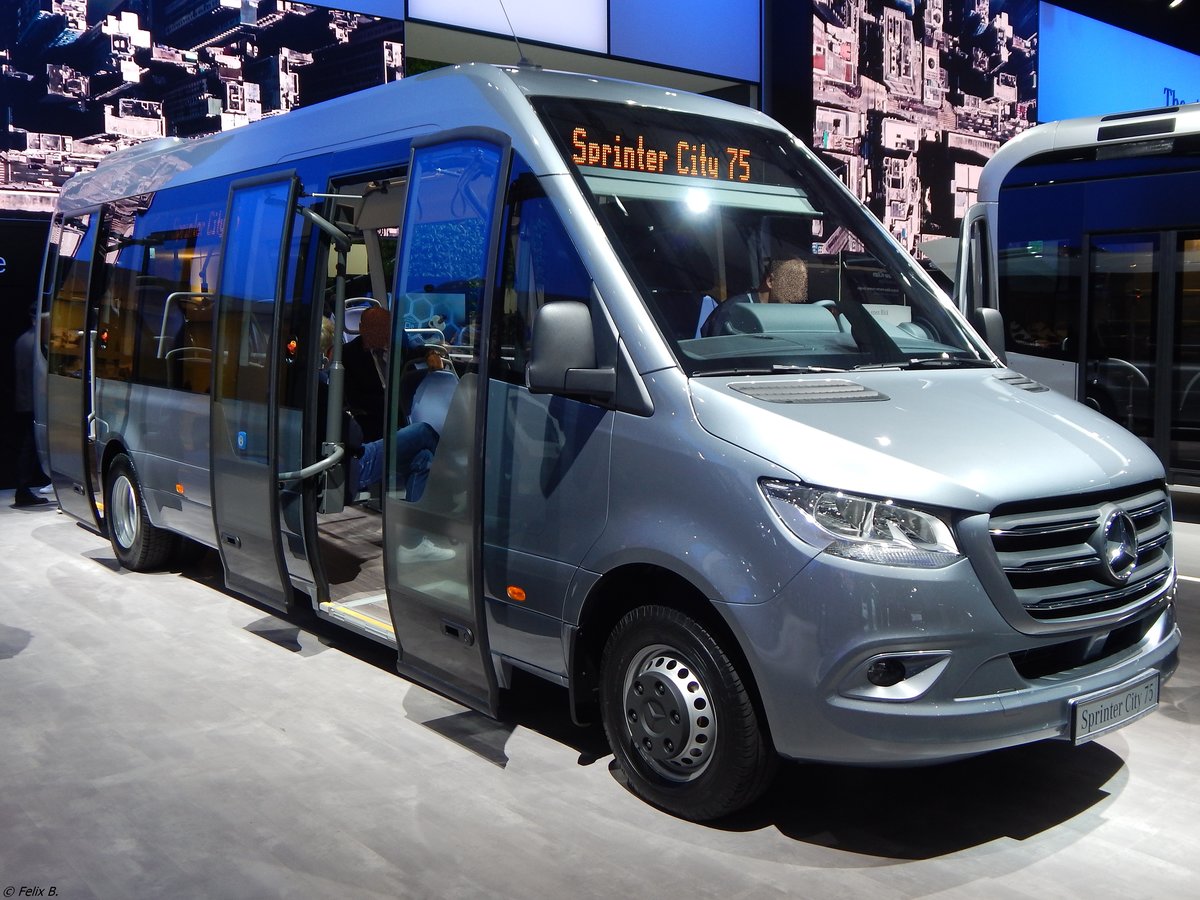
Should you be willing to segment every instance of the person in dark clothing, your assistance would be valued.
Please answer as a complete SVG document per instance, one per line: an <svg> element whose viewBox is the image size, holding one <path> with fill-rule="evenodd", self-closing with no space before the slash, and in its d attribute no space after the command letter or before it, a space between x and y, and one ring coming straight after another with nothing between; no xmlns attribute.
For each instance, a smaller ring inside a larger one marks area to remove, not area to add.
<svg viewBox="0 0 1200 900"><path fill-rule="evenodd" d="M36 336L35 328L31 325L17 340L14 346L14 420L15 432L18 437L18 448L14 505L21 507L42 505L48 503L46 499L34 493L34 489L48 483L38 461L34 432L33 395L33 365Z"/></svg>
<svg viewBox="0 0 1200 900"><path fill-rule="evenodd" d="M353 414L361 427L365 442L382 439L384 428L384 383L387 371L387 352L390 342L390 312L373 306L364 312L360 321L360 334L342 347L342 362L345 372L345 399L347 407Z"/></svg>

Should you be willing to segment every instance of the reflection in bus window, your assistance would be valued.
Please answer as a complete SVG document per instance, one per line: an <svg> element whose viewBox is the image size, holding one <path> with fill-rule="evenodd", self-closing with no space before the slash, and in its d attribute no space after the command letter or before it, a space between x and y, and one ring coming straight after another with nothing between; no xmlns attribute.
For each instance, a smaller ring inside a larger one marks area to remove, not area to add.
<svg viewBox="0 0 1200 900"><path fill-rule="evenodd" d="M61 225L57 274L49 341L49 373L81 378L83 365L84 331L86 324L86 301L91 272L91 259L95 242L98 218L92 214L64 219Z"/></svg>
<svg viewBox="0 0 1200 900"><path fill-rule="evenodd" d="M103 211L102 220L99 283L100 299L97 314L97 333L95 357L95 377L128 382L133 376L135 345L139 338L138 323L141 316L138 282L144 251L133 239L135 219L148 206L148 197L134 197L108 205Z"/></svg>
<svg viewBox="0 0 1200 900"><path fill-rule="evenodd" d="M486 246L495 185L487 176L493 171L486 148L467 141L445 152L442 166L419 174L420 181L409 188L418 191L419 201L409 206L409 235L399 289L404 329L436 330L442 334L446 343L464 347L476 347L486 256L478 254L478 248Z"/></svg>
<svg viewBox="0 0 1200 900"><path fill-rule="evenodd" d="M517 161L509 191L508 225L504 245L502 268L503 277L492 327L493 376L515 384L523 384L525 364L529 354L532 322L535 311L546 303L561 300L590 301L590 279L550 201L546 198L536 179L522 162Z"/></svg>

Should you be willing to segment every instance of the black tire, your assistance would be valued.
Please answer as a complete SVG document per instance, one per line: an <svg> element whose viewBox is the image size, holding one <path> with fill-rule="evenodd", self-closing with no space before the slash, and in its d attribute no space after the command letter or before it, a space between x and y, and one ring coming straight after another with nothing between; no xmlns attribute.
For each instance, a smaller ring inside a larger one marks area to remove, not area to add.
<svg viewBox="0 0 1200 900"><path fill-rule="evenodd" d="M138 572L152 571L161 567L167 562L175 545L175 536L171 533L153 526L148 516L142 490L130 460L125 454L118 454L112 460L107 470L105 481L105 521L110 542L118 560L124 568Z"/></svg>
<svg viewBox="0 0 1200 900"><path fill-rule="evenodd" d="M721 817L749 805L763 793L773 777L777 760L748 690L732 661L708 631L686 614L661 606L642 606L628 613L615 627L606 644L601 662L601 707L606 736L631 791L655 805L688 820L703 821Z"/></svg>

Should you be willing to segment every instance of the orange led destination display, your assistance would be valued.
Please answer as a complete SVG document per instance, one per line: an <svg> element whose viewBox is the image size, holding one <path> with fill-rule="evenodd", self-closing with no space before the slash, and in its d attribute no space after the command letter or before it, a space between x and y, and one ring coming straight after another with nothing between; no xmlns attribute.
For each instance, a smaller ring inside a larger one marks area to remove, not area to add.
<svg viewBox="0 0 1200 900"><path fill-rule="evenodd" d="M648 177L679 177L726 185L789 186L795 184L795 165L789 145L796 142L789 134L745 122L621 102L545 97L532 100L568 164L583 170L642 174Z"/></svg>
<svg viewBox="0 0 1200 900"><path fill-rule="evenodd" d="M673 142L664 139L660 128L655 139L648 140L642 132L633 137L624 137L620 134L600 136L591 134L585 126L574 126L571 131L572 161L575 165L617 170L705 178L721 181L746 183L752 180L752 153L745 147L715 147L702 140L691 139L681 135Z"/></svg>

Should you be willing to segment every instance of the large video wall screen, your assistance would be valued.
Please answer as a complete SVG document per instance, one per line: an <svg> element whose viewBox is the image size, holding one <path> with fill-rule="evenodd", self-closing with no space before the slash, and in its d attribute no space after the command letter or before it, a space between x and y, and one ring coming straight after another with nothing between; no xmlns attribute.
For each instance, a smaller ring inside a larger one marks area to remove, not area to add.
<svg viewBox="0 0 1200 900"><path fill-rule="evenodd" d="M1040 4L1038 118L1040 122L1162 107L1200 100L1200 57L1179 49L1044 2Z"/></svg>
<svg viewBox="0 0 1200 900"><path fill-rule="evenodd" d="M915 253L931 240L956 237L962 216L975 201L981 168L1002 144L1033 124L1038 94L1037 0L932 0L882 3L869 0L813 0L813 146L904 246Z"/></svg>
<svg viewBox="0 0 1200 900"><path fill-rule="evenodd" d="M506 0L503 9L499 2L482 2L478 0L408 0L408 16L414 19L505 35L510 33L504 13L505 8L517 36L556 45L604 53L608 51L608 0Z"/></svg>
<svg viewBox="0 0 1200 900"><path fill-rule="evenodd" d="M658 0L650 4L643 0L610 0L611 32L611 51L614 55L682 69L698 71L753 82L760 81L761 3L757 0Z"/></svg>

